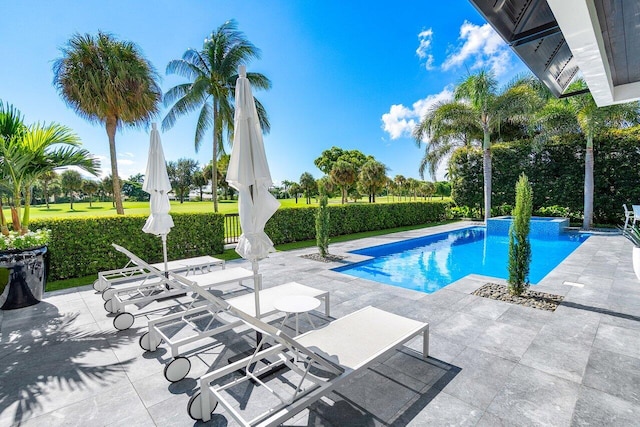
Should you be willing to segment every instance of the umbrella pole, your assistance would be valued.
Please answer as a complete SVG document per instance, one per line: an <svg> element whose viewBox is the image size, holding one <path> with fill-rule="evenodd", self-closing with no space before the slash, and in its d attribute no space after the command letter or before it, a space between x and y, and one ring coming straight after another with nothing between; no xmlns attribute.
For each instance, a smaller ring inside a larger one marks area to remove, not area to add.
<svg viewBox="0 0 640 427"><path fill-rule="evenodd" d="M169 278L168 277L168 270L167 251L167 243L166 238L167 240L167 236L166 234L162 234L161 236L163 248L164 271L165 277Z"/></svg>

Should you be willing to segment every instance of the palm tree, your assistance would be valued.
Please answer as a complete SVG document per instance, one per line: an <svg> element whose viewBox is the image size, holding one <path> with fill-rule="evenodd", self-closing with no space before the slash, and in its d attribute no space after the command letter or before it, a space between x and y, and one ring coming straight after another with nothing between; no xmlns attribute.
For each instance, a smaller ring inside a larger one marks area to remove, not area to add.
<svg viewBox="0 0 640 427"><path fill-rule="evenodd" d="M109 141L111 172L113 179L113 193L117 214L124 215L120 190L115 141L116 130L123 126L140 127L148 124L152 117L158 113L158 106L161 96L157 72L134 43L123 41L119 41L109 34L98 32L97 36L74 34L65 47L61 48L62 57L56 60L53 67L54 73L54 84L63 100L80 116L92 123L99 123L105 126Z"/></svg>
<svg viewBox="0 0 640 427"><path fill-rule="evenodd" d="M205 40L202 50L189 49L183 54L182 59L170 61L166 69L167 74L177 74L189 79L188 83L180 84L170 89L164 96L165 106L173 105L161 123L163 131L172 128L179 117L200 109L195 136L195 151L199 151L204 134L213 126L213 170L217 170L218 152L224 152L223 135L231 142L233 133L235 86L238 66L260 57L260 50L248 41L243 33L237 30L237 23L232 20L224 23ZM267 77L259 73L247 73L247 77L253 88L262 89L270 89L271 83ZM259 118L263 132L268 133L270 126L265 109L259 101L255 100ZM215 212L218 212L217 190L218 186L218 177L213 173L212 180L212 194Z"/></svg>
<svg viewBox="0 0 640 427"><path fill-rule="evenodd" d="M79 172L72 170L65 170L61 175L61 184L64 192L69 195L70 201L70 209L73 210L74 193L81 190L82 186L82 178Z"/></svg>
<svg viewBox="0 0 640 427"><path fill-rule="evenodd" d="M482 137L483 156L484 202L485 220L491 216L491 176L492 172L491 157L492 134L498 131L502 122L517 123L525 119L539 104L538 92L522 79L516 79L499 92L497 80L492 72L483 70L475 74L469 75L455 88L453 101L439 104L430 109L413 131L413 135L419 147L425 138L429 138L420 169L421 175L428 166L433 175L440 161L454 149L461 145L468 145Z"/></svg>
<svg viewBox="0 0 640 427"><path fill-rule="evenodd" d="M344 160L338 160L333 166L330 172L330 176L334 183L340 187L342 197L340 202L344 205L347 201L347 190L356 182L357 175L356 171L352 164Z"/></svg>
<svg viewBox="0 0 640 427"><path fill-rule="evenodd" d="M402 175L395 175L394 180L395 186L398 193L398 198L401 202L401 199L402 191L406 183L406 178Z"/></svg>
<svg viewBox="0 0 640 427"><path fill-rule="evenodd" d="M544 131L539 134L537 139L542 142L550 136L571 133L581 133L586 139L585 156L584 203L583 230L590 230L593 220L594 166L594 152L593 141L596 134L610 128L636 124L640 121L640 105L636 102L601 107L597 106L590 92L564 99L551 99L538 114L538 123ZM571 91L587 88L584 80L579 80L570 86Z"/></svg>
<svg viewBox="0 0 640 427"><path fill-rule="evenodd" d="M10 186L12 193L12 219L14 230L26 233L29 228L32 187L44 174L52 172L56 168L66 166L77 166L95 175L99 166L98 161L92 157L87 150L79 148L80 140L69 128L55 123L49 125L38 123L28 126L24 125L20 112L12 106L4 106L0 101L0 175L4 183ZM4 217L0 215L3 229L7 229ZM24 212L21 218L20 211L24 196Z"/></svg>
<svg viewBox="0 0 640 427"><path fill-rule="evenodd" d="M83 180L81 188L82 191L89 196L89 207L92 207L92 201L93 195L97 192L99 188L99 184L95 181L90 179L85 179L87 180Z"/></svg>
<svg viewBox="0 0 640 427"><path fill-rule="evenodd" d="M50 171L42 174L39 180L40 180L47 209L50 209L49 202L49 185L59 177L55 171Z"/></svg>
<svg viewBox="0 0 640 427"><path fill-rule="evenodd" d="M386 173L387 169L385 165L380 162L373 160L368 160L362 167L359 176L360 184L368 193L370 203L375 203L375 196L385 185L387 181Z"/></svg>
<svg viewBox="0 0 640 427"><path fill-rule="evenodd" d="M313 194L317 189L317 185L316 181L313 177L309 172L304 172L300 178L300 184L299 184L301 188L304 192L306 199L306 203L309 204L311 203L311 198Z"/></svg>

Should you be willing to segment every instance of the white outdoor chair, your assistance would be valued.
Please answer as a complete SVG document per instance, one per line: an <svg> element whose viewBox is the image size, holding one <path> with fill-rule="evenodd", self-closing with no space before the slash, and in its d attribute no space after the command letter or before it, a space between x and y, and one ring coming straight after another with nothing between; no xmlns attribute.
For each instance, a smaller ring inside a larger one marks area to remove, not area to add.
<svg viewBox="0 0 640 427"><path fill-rule="evenodd" d="M640 205L632 205L633 217L633 221L632 226L635 226L636 222L636 221L640 220Z"/></svg>
<svg viewBox="0 0 640 427"><path fill-rule="evenodd" d="M276 344L264 350L260 342L253 355L215 370L200 378L200 392L192 396L188 404L188 413L193 419L207 421L219 402L227 413L242 426L272 426L280 424L330 392L341 383L400 347L419 334L423 334L423 358L428 356L428 324L410 319L369 306L332 322L323 328L310 331L295 338L290 337L282 331L236 308L194 285L193 290L215 305L226 305L226 310L251 328L263 334L263 342L267 337ZM236 387L247 381L260 385L257 389L262 393L269 393L274 397L268 401L273 403L266 406L267 401L262 395L258 406L267 410L248 420L242 412L250 412L250 402L242 402L239 409L237 400L239 395L243 400L249 398L248 388L238 394ZM271 387L262 376L283 365L289 369L286 383L274 378L275 387ZM229 375L239 370L244 371L241 378Z"/></svg>
<svg viewBox="0 0 640 427"><path fill-rule="evenodd" d="M192 290L183 281L175 279L171 271L167 274L150 265L126 249L114 243L112 247L124 254L136 265L148 272L143 279L135 281L121 287L111 287L103 292L102 296L105 301L104 307L106 311L116 314L113 320L114 327L119 330L125 330L133 325L135 318L133 313L126 311L127 307L132 305L143 306L155 301L181 297ZM191 275L186 283L193 283L204 289L208 289L234 283L242 285L244 281L253 280L255 286L260 280L260 275L243 268L231 268L223 270L213 271L207 273ZM195 300L189 304L188 309L194 304ZM144 312L138 312L137 315L144 315Z"/></svg>
<svg viewBox="0 0 640 427"><path fill-rule="evenodd" d="M147 276L153 276L148 269L136 264L130 257L123 268L99 272L98 277L93 284L94 291L103 292L112 286L121 283L125 283L134 280L144 279ZM197 257L169 261L166 266L167 271L186 272L186 274L194 272L209 272L213 266L219 265L223 270L225 267L225 261L221 259L206 255ZM160 263L149 264L157 270L164 271L165 264L161 261Z"/></svg>
<svg viewBox="0 0 640 427"><path fill-rule="evenodd" d="M626 205L627 204L623 204L623 206L625 214L625 221L623 229L626 230L627 227L630 220L632 220L635 225L634 212L629 210Z"/></svg>

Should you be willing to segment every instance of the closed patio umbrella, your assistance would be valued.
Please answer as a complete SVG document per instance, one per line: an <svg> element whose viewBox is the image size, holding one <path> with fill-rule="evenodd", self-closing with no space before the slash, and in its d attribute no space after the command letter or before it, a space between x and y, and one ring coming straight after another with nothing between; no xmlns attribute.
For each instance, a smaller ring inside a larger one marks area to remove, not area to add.
<svg viewBox="0 0 640 427"><path fill-rule="evenodd" d="M163 256L165 267L165 275L167 270L167 249L166 240L167 236L174 224L171 215L169 215L170 207L168 192L172 190L168 175L159 132L157 129L156 123L152 123L148 161L142 190L150 194L150 215L142 229L144 232L161 236L163 247Z"/></svg>
<svg viewBox="0 0 640 427"><path fill-rule="evenodd" d="M274 252L273 243L264 231L265 224L281 205L267 189L273 184L264 148L261 128L250 84L247 78L245 66L240 66L238 78L236 84L233 146L226 178L230 186L237 190L239 194L238 205L242 233L235 251L243 258L251 261L254 274L258 272L258 261L267 257L269 252ZM254 285L256 316L260 318L259 292L261 284L259 279Z"/></svg>

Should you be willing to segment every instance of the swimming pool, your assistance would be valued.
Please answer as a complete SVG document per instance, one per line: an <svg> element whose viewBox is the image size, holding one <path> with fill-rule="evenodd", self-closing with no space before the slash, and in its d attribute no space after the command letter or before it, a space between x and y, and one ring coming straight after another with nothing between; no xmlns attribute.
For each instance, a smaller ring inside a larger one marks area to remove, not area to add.
<svg viewBox="0 0 640 427"><path fill-rule="evenodd" d="M469 274L478 274L508 279L508 235L487 235L485 227L471 227L463 229L352 251L352 253L374 257L369 260L333 269L342 273L383 283L427 293L431 293ZM586 233L564 233L552 238L531 238L532 260L530 271L530 283L536 284L589 237Z"/></svg>

